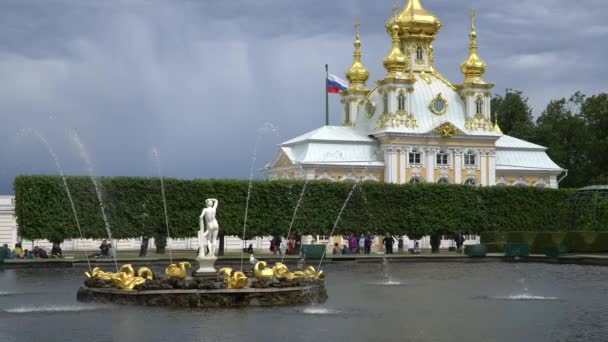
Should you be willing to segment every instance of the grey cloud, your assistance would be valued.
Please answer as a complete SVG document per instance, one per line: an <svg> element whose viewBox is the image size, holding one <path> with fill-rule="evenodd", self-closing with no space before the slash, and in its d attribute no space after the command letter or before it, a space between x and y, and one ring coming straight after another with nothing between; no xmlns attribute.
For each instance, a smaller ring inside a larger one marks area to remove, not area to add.
<svg viewBox="0 0 608 342"><path fill-rule="evenodd" d="M347 0L171 1L160 0L100 1L48 0L6 0L0 3L0 104L2 112L0 155L0 193L10 192L13 176L23 173L55 173L51 158L33 138L16 136L19 129L29 127L40 130L54 146L68 173L82 174L86 171L66 132L77 128L99 175L154 175L156 171L149 152L154 145L160 149L165 174L176 177L247 178L257 129L270 121L279 127L280 138L265 133L261 141L256 168L260 168L273 157L276 144L324 124L324 63L328 63L333 73L341 75L352 61L353 22L360 18L364 63L371 71L370 84L385 74L381 63L391 44L383 24L391 13L392 1ZM604 1L586 0L577 3L547 0L527 1L475 0L480 53L488 64L487 80L496 83L496 93L509 87L524 90L538 114L550 99L569 95L579 89L589 94L606 90L602 82L608 75L602 64L606 49L599 41L608 34L604 19L608 6ZM434 45L437 68L454 83L463 80L458 67L467 55L470 1L426 0L424 6L440 17L444 25ZM339 124L339 97L331 96L332 123Z"/></svg>

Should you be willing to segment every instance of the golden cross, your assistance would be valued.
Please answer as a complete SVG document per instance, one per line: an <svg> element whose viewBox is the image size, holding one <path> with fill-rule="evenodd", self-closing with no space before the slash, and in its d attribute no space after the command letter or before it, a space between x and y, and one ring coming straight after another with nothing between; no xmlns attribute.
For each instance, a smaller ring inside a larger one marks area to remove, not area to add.
<svg viewBox="0 0 608 342"><path fill-rule="evenodd" d="M392 7L395 19L397 16L397 12L398 6L396 0L395 0L393 5Z"/></svg>
<svg viewBox="0 0 608 342"><path fill-rule="evenodd" d="M471 26L474 30L475 27L474 25L474 21L475 15L476 15L475 10L471 10L470 17L471 22Z"/></svg>

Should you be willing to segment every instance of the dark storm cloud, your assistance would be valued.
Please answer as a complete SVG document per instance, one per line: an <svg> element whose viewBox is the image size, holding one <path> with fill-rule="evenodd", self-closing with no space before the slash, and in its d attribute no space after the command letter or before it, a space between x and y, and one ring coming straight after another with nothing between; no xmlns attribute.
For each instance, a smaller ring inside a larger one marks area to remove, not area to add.
<svg viewBox="0 0 608 342"><path fill-rule="evenodd" d="M23 173L55 173L53 162L37 140L16 134L24 127L40 130L55 148L68 173L84 174L85 168L66 132L76 128L89 151L98 175L155 175L150 151L154 145L160 149L165 174L176 177L216 177L247 178L256 131L268 121L279 127L280 137L264 134L255 168L260 168L273 157L277 143L320 126L324 121L323 64L328 63L335 74L342 75L352 60L352 26L357 17L362 21L363 62L371 71L370 83L384 75L381 62L391 43L383 25L391 13L392 1L316 0L201 1L129 0L85 1L75 0L5 0L0 3L0 103L1 110L0 193L10 192L13 176ZM487 80L496 83L496 93L508 88L521 89L528 95L537 115L550 99L569 95L579 89L589 94L606 90L601 81L608 76L603 60L608 29L604 18L608 11L608 3L598 0L572 1L425 0L425 6L441 18L444 25L434 45L437 69L454 82L463 80L458 68L467 55L468 14L472 4L478 11L477 26L481 56L488 62ZM332 123L339 124L338 97L332 97Z"/></svg>

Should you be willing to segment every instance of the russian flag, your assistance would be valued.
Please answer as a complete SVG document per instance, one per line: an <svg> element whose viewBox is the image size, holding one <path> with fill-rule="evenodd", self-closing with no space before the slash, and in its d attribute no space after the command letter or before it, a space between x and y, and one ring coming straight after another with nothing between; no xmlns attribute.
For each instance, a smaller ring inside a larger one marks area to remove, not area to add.
<svg viewBox="0 0 608 342"><path fill-rule="evenodd" d="M329 74L327 80L327 92L330 93L338 93L347 89L349 87L348 86L347 82L332 74Z"/></svg>

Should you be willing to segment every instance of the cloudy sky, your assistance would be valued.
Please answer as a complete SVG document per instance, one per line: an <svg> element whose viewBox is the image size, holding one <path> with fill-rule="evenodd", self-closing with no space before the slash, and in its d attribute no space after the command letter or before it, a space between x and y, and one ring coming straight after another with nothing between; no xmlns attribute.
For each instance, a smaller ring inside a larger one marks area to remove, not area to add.
<svg viewBox="0 0 608 342"><path fill-rule="evenodd" d="M183 178L248 178L255 136L261 134L256 170L271 159L278 143L324 124L324 64L341 77L352 61L353 22L360 18L364 64L371 70L371 81L383 77L382 59L391 43L383 24L391 13L392 0L39 0L0 0L0 194L12 193L12 181L16 174L56 173L54 162L44 146L31 134L22 134L24 128L37 130L48 139L68 174L86 174L86 168L68 132L76 130L89 153L96 175L153 175L157 173L151 150L156 146L160 152L164 175ZM608 26L608 0L517 0L425 0L424 5L441 19L444 25L435 44L436 68L455 83L463 80L458 68L467 55L468 14L472 6L476 9L480 54L488 64L486 79L496 84L495 93L510 88L523 90L538 115L550 99L568 96L578 89L589 95L605 91ZM331 123L339 124L338 96L331 96ZM269 122L278 127L277 134L259 128Z"/></svg>

